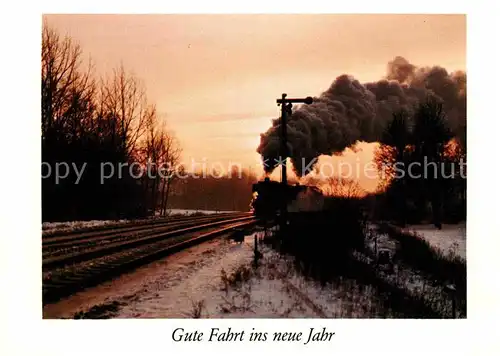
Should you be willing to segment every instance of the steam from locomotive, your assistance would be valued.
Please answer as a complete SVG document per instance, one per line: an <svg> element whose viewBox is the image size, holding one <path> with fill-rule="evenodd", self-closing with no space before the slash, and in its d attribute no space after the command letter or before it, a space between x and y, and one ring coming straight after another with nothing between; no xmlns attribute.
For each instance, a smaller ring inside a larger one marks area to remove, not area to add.
<svg viewBox="0 0 500 356"><path fill-rule="evenodd" d="M311 163L321 155L339 154L359 141L370 142L377 142L394 112L404 110L411 113L417 105L429 96L433 96L442 102L450 128L458 140L463 142L465 135L466 109L466 74L460 71L451 73L439 66L419 68L412 64L402 57L397 57L389 63L384 79L375 82L363 84L351 76L344 74L335 79L330 88L314 99L314 104L298 107L288 119L288 151L296 174L300 177L309 173L315 167ZM279 119L274 119L271 128L261 135L261 140L257 152L261 155L266 173L271 173L277 165L280 153L280 126ZM303 170L308 167L308 171Z"/></svg>

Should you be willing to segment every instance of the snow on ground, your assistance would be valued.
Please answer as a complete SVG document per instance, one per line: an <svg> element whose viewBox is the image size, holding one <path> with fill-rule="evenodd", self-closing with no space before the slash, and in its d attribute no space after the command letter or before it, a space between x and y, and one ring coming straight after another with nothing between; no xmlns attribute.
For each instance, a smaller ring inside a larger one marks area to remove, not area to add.
<svg viewBox="0 0 500 356"><path fill-rule="evenodd" d="M216 210L218 211L211 210L191 209L168 209L168 214L171 215L185 215L187 216L195 214L208 214L227 213L236 213L239 211L226 211Z"/></svg>
<svg viewBox="0 0 500 356"><path fill-rule="evenodd" d="M379 233L378 228L375 224L369 224L367 229L365 233L366 237L366 244L369 249L376 251L389 250L393 254L396 252L397 242L390 238L387 233Z"/></svg>
<svg viewBox="0 0 500 356"><path fill-rule="evenodd" d="M431 224L427 225L410 225L403 229L402 230L407 233L414 233L422 237L433 247L440 250L446 254L449 253L460 256L464 259L466 258L466 226L464 223L453 225L443 224L441 231ZM387 249L394 252L396 248L396 242L389 238L388 234L377 234L377 245L378 249ZM377 228L376 224L369 224L368 229L368 234L376 234ZM370 239L369 244L370 248L374 248L375 240Z"/></svg>
<svg viewBox="0 0 500 356"><path fill-rule="evenodd" d="M93 288L80 292L60 302L44 307L44 317L52 318L71 317L78 311L87 311L96 306L118 304L125 308L116 316L133 317L141 316L147 317L156 312L164 315L174 315L173 306L169 304L176 301L159 299L161 293L168 291L177 298L183 298L184 306L179 312L189 311L191 307L191 299L196 299L198 295L203 295L203 290L193 294L187 288L198 290L202 286L196 287L196 283L210 283L210 280L220 278L220 271L222 267L229 268L232 260L244 259L248 250L245 245L231 244L225 239L216 239L187 249L171 256L142 267L136 270ZM207 275L207 268L212 272ZM162 304L166 304L165 308L161 308ZM226 254L228 258L223 258Z"/></svg>
<svg viewBox="0 0 500 356"><path fill-rule="evenodd" d="M408 226L405 230L409 232L413 232L421 236L434 247L439 249L446 253L451 252L465 259L466 257L466 224L464 223L454 225L450 225L444 224L441 230L437 229L434 225L414 225Z"/></svg>
<svg viewBox="0 0 500 356"><path fill-rule="evenodd" d="M243 243L239 244L225 239L217 239L191 248L91 289L83 291L55 304L44 306L44 318L72 318L76 317L97 318L255 318L280 318L357 317L366 317L374 313L376 297L370 287L356 286L348 281L342 285L328 285L323 288L313 281L307 280L292 269L289 261L264 245L258 244L262 255L258 268L253 267L254 234L246 237ZM361 291L353 295L353 289Z"/></svg>
<svg viewBox="0 0 500 356"><path fill-rule="evenodd" d="M56 222L44 222L42 225L42 229L44 234L49 234L56 231L61 232L69 232L75 230L110 225L121 224L125 224L131 222L128 220L92 220L90 221L78 221Z"/></svg>
<svg viewBox="0 0 500 356"><path fill-rule="evenodd" d="M67 299L55 304L44 306L44 318L73 318L76 313L87 313L87 317L96 317L94 311L99 310L99 317L130 318L189 318L196 317L196 306L200 307L198 317L232 318L237 317L317 317L314 311L304 305L300 298L292 293L287 293L285 283L275 278L265 278L244 282L241 286L235 289L228 285L226 291L222 269L230 278L236 270L250 270L253 259L253 237L248 236L241 245L224 239L215 240L192 248L142 268L135 272L89 290L78 293Z"/></svg>
<svg viewBox="0 0 500 356"><path fill-rule="evenodd" d="M316 313L313 317L334 318L371 318L383 314L383 307L380 303L377 292L373 287L359 284L355 280L343 279L321 286L319 282L306 278L292 268L292 264L290 259L281 257L277 252L264 247L264 253L266 261L267 267L278 272L278 275L285 284L292 287L292 291L297 295L302 302L309 306L312 304ZM309 317L304 314L299 317Z"/></svg>
<svg viewBox="0 0 500 356"><path fill-rule="evenodd" d="M143 220L148 220L160 217L158 212L155 217L137 220L102 220L80 221L52 222L46 222L42 223L42 228L43 234L50 234L56 232L70 232L78 230L109 225L118 225L132 223ZM222 211L200 210L178 209L168 209L168 216L180 216L178 215L188 216L196 214L206 214L235 213L238 211Z"/></svg>
<svg viewBox="0 0 500 356"><path fill-rule="evenodd" d="M355 254L357 258L370 264L374 264L375 260L374 256L378 255L384 250L388 251L390 256L389 259L393 269L385 270L383 265L378 271L380 276L393 284L404 288L412 294L421 294L424 289L429 287L430 283L426 278L422 276L417 272L406 266L397 263L393 258L397 249L397 241L391 239L387 233L376 233L376 229L374 225L371 226L372 232L377 235L376 242L374 238L365 240L365 246L367 247L368 255Z"/></svg>
<svg viewBox="0 0 500 356"><path fill-rule="evenodd" d="M83 291L55 304L44 306L44 318L195 318L315 318L319 317L370 318L386 314L375 289L352 280L341 280L323 286L298 274L290 260L263 244L259 244L259 250L263 256L260 260L257 269L253 267L254 234L246 237L243 243L239 244L224 238L213 240L185 250L93 288ZM381 278L404 289L415 295L425 294L433 296L441 290L414 271L402 265L395 264L392 271L380 270ZM396 242L383 233L377 237L377 251L384 249L395 252ZM367 239L368 248L374 252L374 239ZM439 231L438 238L449 236ZM373 225L368 228L373 233L377 227ZM369 255L364 255L363 259L374 259ZM444 231L455 231L446 227Z"/></svg>
<svg viewBox="0 0 500 356"><path fill-rule="evenodd" d="M407 266L394 260L390 257L389 265L383 265L376 269L378 276L391 284L407 291L410 295L423 297L425 299L430 300L434 303L434 307L444 313L451 314L451 305L449 297L446 294L444 285L437 284L432 280L418 272ZM373 256L377 255L381 250L387 250L392 257L396 252L398 242L390 238L387 233L379 233L376 225L369 223L367 234L368 237L365 243L370 256L358 254L355 257L368 263L373 264L374 260ZM448 245L441 240L448 241L452 253L456 253L457 249L456 246L452 246L449 241L456 237L456 232L460 230L454 225L444 226L442 231L438 230L432 225L418 225L408 227L405 231L412 231L425 238L430 244L436 248L441 248L446 252L443 247ZM462 258L465 258L465 226L463 226L464 245ZM391 268L385 268L389 266L390 264Z"/></svg>

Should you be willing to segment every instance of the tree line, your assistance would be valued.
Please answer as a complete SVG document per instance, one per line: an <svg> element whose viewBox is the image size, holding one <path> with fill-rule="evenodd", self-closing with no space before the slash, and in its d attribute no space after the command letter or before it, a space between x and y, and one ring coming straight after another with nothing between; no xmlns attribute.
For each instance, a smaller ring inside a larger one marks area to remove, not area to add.
<svg viewBox="0 0 500 356"><path fill-rule="evenodd" d="M173 133L169 131L158 114L155 105L147 101L145 89L137 78L121 66L104 78L95 78L92 61L85 63L80 45L67 36L62 37L45 23L42 32L41 81L41 126L42 162L54 167L62 162L85 168L80 181L72 171L67 178L58 182L52 177L42 178L42 221L83 219L128 218L144 216L159 207L165 212L170 187L174 176L170 174L158 175L140 175L148 165L154 174L156 168L155 163L168 162L173 168L180 158L181 149ZM114 171L118 172L118 165L133 162L140 163L132 169L125 169L102 181L102 164L112 165Z"/></svg>
<svg viewBox="0 0 500 356"><path fill-rule="evenodd" d="M69 170L67 178L56 181L53 176L44 177L42 171L42 221L138 218L154 214L167 215L169 208L219 210L248 210L252 194L251 188L257 177L247 172L231 172L218 179L211 176L199 179L187 174L184 166L180 164L182 149L174 133L169 130L154 104L148 100L145 88L137 77L120 66L104 77L96 78L92 60L85 61L81 46L68 36L62 36L45 22L42 31L41 82L41 130L42 162L54 172L56 165L62 162L84 169L80 178L74 170ZM103 180L103 164L113 172Z"/></svg>
<svg viewBox="0 0 500 356"><path fill-rule="evenodd" d="M216 211L249 211L252 195L252 186L258 179L256 175L250 171L245 170L234 169L227 173L217 172L212 172L203 176L202 173L193 174L188 176L184 179L178 179L172 186L173 191L170 197L170 207L174 208L191 209L198 209Z"/></svg>
<svg viewBox="0 0 500 356"><path fill-rule="evenodd" d="M356 179L339 177L321 178L314 176L304 178L304 184L318 187L327 197L336 197L338 201L348 200L362 206L364 211L373 219L391 220L401 225L431 222L440 227L443 222L452 223L464 221L466 217L466 141L465 131L458 137L450 130L442 104L436 97L430 96L425 101L417 106L413 112L403 111L396 111L385 129L375 152L374 160L379 174L379 187L375 193L368 193L361 188Z"/></svg>
<svg viewBox="0 0 500 356"><path fill-rule="evenodd" d="M387 127L375 154L375 161L381 175L380 193L375 195L377 215L384 219L392 219L402 225L429 221L440 227L443 222L457 222L465 219L466 209L466 138L457 139L450 130L442 103L434 97L430 96L412 113L403 111L394 113L392 120Z"/></svg>

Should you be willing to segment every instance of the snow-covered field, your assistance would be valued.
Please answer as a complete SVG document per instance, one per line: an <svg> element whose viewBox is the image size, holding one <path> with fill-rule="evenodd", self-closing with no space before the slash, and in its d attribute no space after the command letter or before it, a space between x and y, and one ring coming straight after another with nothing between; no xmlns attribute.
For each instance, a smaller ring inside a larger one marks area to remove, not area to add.
<svg viewBox="0 0 500 356"><path fill-rule="evenodd" d="M353 280L340 279L323 287L296 272L291 261L265 245L259 243L259 250L262 254L258 267L253 267L254 237L262 231L249 236L240 244L224 239L216 239L188 249L96 287L76 294L63 301L44 307L44 318L195 318L303 318L333 317L356 318L390 317L383 305L375 287L359 284ZM431 280L403 265L395 264L392 271L380 270L380 278L412 295L437 298L438 308L444 310L449 302L446 297L440 297L443 286L434 286ZM396 248L395 242L383 233L377 240L377 251L384 249L394 252ZM446 227L439 233L426 235L444 239L453 236L451 228ZM370 250L374 252L374 240L367 242ZM361 260L371 259L370 255L362 255ZM369 230L376 231L374 225Z"/></svg>
<svg viewBox="0 0 500 356"><path fill-rule="evenodd" d="M369 229L373 235L371 236L377 236L376 243L374 239L368 239L366 243L370 256L357 254L357 258L373 265L374 260L373 256L375 256L383 250L389 251L390 258L389 264L393 267L386 270L385 266L380 266L383 268L377 268L377 274L380 278L401 289L404 289L410 295L422 297L425 299L431 299L436 309L448 315L451 314L451 306L449 297L445 294L444 285L437 284L432 280L415 270L393 259L397 249L397 242L390 238L387 233L378 233L375 225L371 225Z"/></svg>
<svg viewBox="0 0 500 356"><path fill-rule="evenodd" d="M409 232L413 232L421 236L434 247L439 249L446 253L451 252L465 259L466 257L466 223L454 225L443 225L441 230L437 229L434 225L416 225L408 226L405 230Z"/></svg>
<svg viewBox="0 0 500 356"><path fill-rule="evenodd" d="M364 317L375 314L377 307L374 292L369 287L355 286L361 292L352 296L353 282L346 281L340 285L321 287L315 282L307 280L292 269L288 261L266 246L258 245L263 255L258 268L253 268L253 235L246 237L243 243L239 244L223 239L208 242L139 269L131 274L125 275L115 280L76 294L56 304L44 306L44 318L102 317L117 318L191 318L195 317L208 318L277 318Z"/></svg>

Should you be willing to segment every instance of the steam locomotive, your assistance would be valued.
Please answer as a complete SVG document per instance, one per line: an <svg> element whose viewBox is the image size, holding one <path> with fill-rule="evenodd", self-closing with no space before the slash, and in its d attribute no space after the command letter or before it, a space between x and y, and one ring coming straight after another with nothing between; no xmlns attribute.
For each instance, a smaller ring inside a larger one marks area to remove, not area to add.
<svg viewBox="0 0 500 356"><path fill-rule="evenodd" d="M322 210L323 206L323 195L317 188L304 185L283 185L282 183L265 178L264 180L253 185L253 198L251 204L251 209L256 217L266 219L270 219L279 216L282 208L286 205L287 211L292 213L294 212L317 211Z"/></svg>

